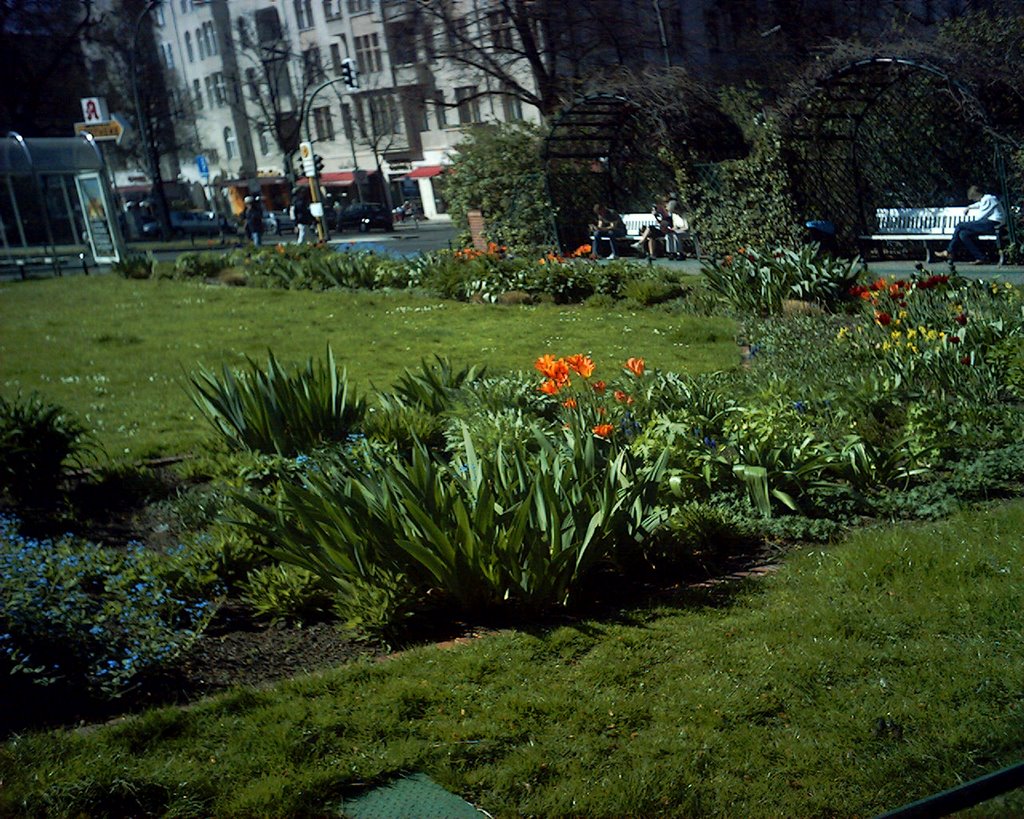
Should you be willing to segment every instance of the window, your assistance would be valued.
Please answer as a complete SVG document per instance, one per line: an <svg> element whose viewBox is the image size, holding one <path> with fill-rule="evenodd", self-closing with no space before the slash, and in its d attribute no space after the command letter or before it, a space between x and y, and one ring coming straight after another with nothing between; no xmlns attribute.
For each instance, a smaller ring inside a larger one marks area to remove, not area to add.
<svg viewBox="0 0 1024 819"><path fill-rule="evenodd" d="M507 121L523 120L522 102L518 97L511 93L506 92L502 97L504 120Z"/></svg>
<svg viewBox="0 0 1024 819"><path fill-rule="evenodd" d="M235 158L238 154L238 150L237 141L231 127L225 127L223 133L226 152L226 159L229 161Z"/></svg>
<svg viewBox="0 0 1024 819"><path fill-rule="evenodd" d="M193 79L193 100L196 110L201 111L204 107L204 103L201 82L197 79Z"/></svg>
<svg viewBox="0 0 1024 819"><path fill-rule="evenodd" d="M314 122L317 140L326 141L334 141L335 135L333 121L329 107L325 106L313 109L314 117Z"/></svg>
<svg viewBox="0 0 1024 819"><path fill-rule="evenodd" d="M277 41L282 38L282 29L277 10L274 8L265 8L256 12L255 17L257 38L260 43L265 43Z"/></svg>
<svg viewBox="0 0 1024 819"><path fill-rule="evenodd" d="M436 61L435 33L433 26L427 19L422 22L422 42L425 59L429 62Z"/></svg>
<svg viewBox="0 0 1024 819"><path fill-rule="evenodd" d="M319 47L313 46L302 53L305 81L305 85L311 85L319 81L323 76L323 70L321 64Z"/></svg>
<svg viewBox="0 0 1024 819"><path fill-rule="evenodd" d="M205 59L208 55L207 46L205 42L204 33L203 29L196 29L196 44L198 51L198 56L199 60Z"/></svg>
<svg viewBox="0 0 1024 819"><path fill-rule="evenodd" d="M270 145L267 133L265 130L258 130L258 142L261 154L261 155L265 156L270 153Z"/></svg>
<svg viewBox="0 0 1024 819"><path fill-rule="evenodd" d="M164 10L162 4L155 6L155 17L156 23L159 27L163 27L165 24L165 19Z"/></svg>
<svg viewBox="0 0 1024 819"><path fill-rule="evenodd" d="M210 109L215 108L215 97L213 77L208 75L205 79L205 83L207 102Z"/></svg>
<svg viewBox="0 0 1024 819"><path fill-rule="evenodd" d="M368 99L372 136L377 136L402 133L403 125L395 99L390 96L376 96Z"/></svg>
<svg viewBox="0 0 1024 819"><path fill-rule="evenodd" d="M371 10L372 6L372 0L348 0L348 10L350 14L355 14Z"/></svg>
<svg viewBox="0 0 1024 819"><path fill-rule="evenodd" d="M313 27L313 21L311 0L294 0L294 7L297 25L299 29L307 29Z"/></svg>
<svg viewBox="0 0 1024 819"><path fill-rule="evenodd" d="M460 124L468 124L480 122L480 113L479 100L476 96L477 92L477 86L464 86L455 89L456 100L458 104L457 107Z"/></svg>
<svg viewBox="0 0 1024 819"><path fill-rule="evenodd" d="M171 44L166 42L160 43L160 50L163 63L167 69L174 69L174 65L173 48Z"/></svg>
<svg viewBox="0 0 1024 819"><path fill-rule="evenodd" d="M338 0L338 5L335 7L335 0L323 0L323 4L324 16L326 20L333 20L341 17L341 11L340 0Z"/></svg>
<svg viewBox="0 0 1024 819"><path fill-rule="evenodd" d="M341 61L340 50L339 46L336 44L330 44L330 54L332 70L335 76L340 76L342 67Z"/></svg>
<svg viewBox="0 0 1024 819"><path fill-rule="evenodd" d="M251 67L246 69L245 74L245 80L249 95L249 99L257 102L260 98L260 93L258 77L256 69Z"/></svg>
<svg viewBox="0 0 1024 819"><path fill-rule="evenodd" d="M496 49L500 49L507 50L512 48L513 43L511 22L508 13L504 11L496 11L487 13L487 20L490 32L492 46Z"/></svg>
<svg viewBox="0 0 1024 819"><path fill-rule="evenodd" d="M190 9L190 0L180 0L180 12L182 15L187 14Z"/></svg>
<svg viewBox="0 0 1024 819"><path fill-rule="evenodd" d="M390 56L395 64L409 64L417 62L416 33L411 21L403 21L388 25L388 41L391 46Z"/></svg>
<svg viewBox="0 0 1024 819"><path fill-rule="evenodd" d="M444 95L443 91L437 91L435 97L435 109L437 125L438 129L443 129L448 127L447 116L447 109L445 103Z"/></svg>
<svg viewBox="0 0 1024 819"><path fill-rule="evenodd" d="M227 89L224 74L220 72L213 74L214 84L214 92L217 104L217 107L221 107L228 103Z"/></svg>
<svg viewBox="0 0 1024 819"><path fill-rule="evenodd" d="M203 27L207 43L208 50L210 55L215 55L219 53L219 48L216 33L212 22L206 22Z"/></svg>
<svg viewBox="0 0 1024 819"><path fill-rule="evenodd" d="M341 108L342 114L342 125L346 139L350 142L353 140L354 136L351 106L347 103L343 103Z"/></svg>
<svg viewBox="0 0 1024 819"><path fill-rule="evenodd" d="M186 31L184 37L186 52L188 61L191 63L194 61L194 55L192 45L191 33Z"/></svg>
<svg viewBox="0 0 1024 819"><path fill-rule="evenodd" d="M244 18L240 16L236 21L239 44L244 49L248 49L252 47L252 41L248 24Z"/></svg>
<svg viewBox="0 0 1024 819"><path fill-rule="evenodd" d="M382 59L378 33L373 33L368 35L360 36L354 38L357 66L359 73L365 75L380 72L382 68Z"/></svg>

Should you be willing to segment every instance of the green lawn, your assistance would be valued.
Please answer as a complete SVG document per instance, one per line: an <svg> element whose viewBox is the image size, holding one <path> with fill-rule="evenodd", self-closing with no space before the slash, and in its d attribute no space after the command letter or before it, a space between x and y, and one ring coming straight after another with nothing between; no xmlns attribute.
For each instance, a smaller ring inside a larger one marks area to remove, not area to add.
<svg viewBox="0 0 1024 819"><path fill-rule="evenodd" d="M778 573L727 594L688 593L675 603L626 614L613 622L584 622L546 630L503 633L452 649L420 648L382 664L368 662L261 690L240 690L187 709L165 709L84 734L61 732L17 738L0 750L0 814L142 813L180 816L319 815L345 793L405 772L422 771L495 815L863 816L889 809L1024 759L1024 634L1021 629L1024 503L1017 502L932 525L862 531L841 545L792 554ZM985 806L987 815L1021 815L1024 797L1020 792Z"/></svg>
<svg viewBox="0 0 1024 819"><path fill-rule="evenodd" d="M282 362L301 362L330 345L359 388L389 388L400 371L436 354L449 357L455 364L485 363L492 372L527 370L541 353L590 353L604 373L614 372L628 356L645 357L650 367L684 373L730 368L738 362L732 322L652 310L625 311L551 305L511 307L457 303L412 293L314 292L215 287L172 281L132 281L106 275L0 284L0 390L5 395L36 390L68 408L96 432L111 458L131 460L158 454L174 454L194 449L207 433L185 392L186 374L197 367L242 363L244 355L263 357L269 347Z"/></svg>

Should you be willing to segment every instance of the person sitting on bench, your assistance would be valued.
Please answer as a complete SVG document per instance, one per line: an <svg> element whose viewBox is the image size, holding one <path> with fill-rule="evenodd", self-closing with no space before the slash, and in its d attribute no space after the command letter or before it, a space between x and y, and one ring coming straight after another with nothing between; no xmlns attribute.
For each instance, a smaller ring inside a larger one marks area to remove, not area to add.
<svg viewBox="0 0 1024 819"><path fill-rule="evenodd" d="M621 216L615 211L602 204L596 204L593 210L595 221L589 226L592 234L591 259L599 258L599 243L602 239L607 241L610 246L610 253L607 258L616 259L617 255L614 239L623 237L627 234Z"/></svg>
<svg viewBox="0 0 1024 819"><path fill-rule="evenodd" d="M981 235L997 233L1005 222L1005 215L998 198L992 194L983 194L981 188L976 185L971 185L967 192L968 199L973 203L965 210L965 221L958 223L946 251L936 252L936 257L954 261L957 249L961 246L974 258L971 264L979 265L985 262L985 256L974 240Z"/></svg>

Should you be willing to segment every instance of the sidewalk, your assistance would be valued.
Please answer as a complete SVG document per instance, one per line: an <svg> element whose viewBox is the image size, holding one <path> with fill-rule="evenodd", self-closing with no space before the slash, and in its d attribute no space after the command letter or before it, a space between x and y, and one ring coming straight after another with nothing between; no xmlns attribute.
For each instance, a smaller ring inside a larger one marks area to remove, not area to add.
<svg viewBox="0 0 1024 819"><path fill-rule="evenodd" d="M1006 281L1016 284L1024 284L1024 265L1009 265L999 266L994 263L975 266L968 264L957 264L956 273L966 278ZM882 277L908 278L915 273L920 261L904 260L881 260L868 262L867 269L871 275ZM674 261L666 259L655 259L653 264L693 275L701 274L702 264L698 259L689 258L682 261ZM923 269L933 274L948 274L950 270L948 263L936 261L929 265L924 265Z"/></svg>

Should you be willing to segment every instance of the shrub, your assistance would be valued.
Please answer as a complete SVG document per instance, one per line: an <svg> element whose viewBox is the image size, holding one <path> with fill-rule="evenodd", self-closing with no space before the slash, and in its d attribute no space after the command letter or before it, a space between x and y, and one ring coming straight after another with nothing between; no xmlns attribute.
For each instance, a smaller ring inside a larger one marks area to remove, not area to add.
<svg viewBox="0 0 1024 819"><path fill-rule="evenodd" d="M343 474L325 471L306 475L300 484L283 484L280 505L271 506L251 498L246 500L271 540L275 557L307 569L332 582L345 597L352 594L354 584L373 584L376 577L407 576L421 592L436 587L466 610L494 607L507 599L533 610L571 602L581 580L621 543L633 541L649 531L657 514L652 502L664 461L643 468L627 451L580 429L565 431L562 441L549 439L536 427L537 452L511 445L479 457L467 434L462 452L449 464L437 461L423 445L415 445L410 459L361 449L357 465Z"/></svg>
<svg viewBox="0 0 1024 819"><path fill-rule="evenodd" d="M138 675L166 667L203 631L215 608L210 599L187 599L176 586L183 578L174 578L174 561L134 543L122 551L66 536L58 540L37 540L19 535L16 520L0 517L0 666L12 673L25 674L44 686L60 681L110 696L123 692Z"/></svg>
<svg viewBox="0 0 1024 819"><path fill-rule="evenodd" d="M311 451L327 442L343 441L364 416L365 401L349 390L346 374L338 370L332 351L328 345L325 361L308 360L305 367L288 374L270 351L265 371L248 357L249 371L239 377L225 365L220 377L204 368L191 376L191 399L231 448L289 455Z"/></svg>
<svg viewBox="0 0 1024 819"><path fill-rule="evenodd" d="M813 244L796 251L780 248L771 253L741 247L733 253L728 253L720 260L706 259L701 262L708 288L735 310L756 315L778 315L788 299L810 302L833 311L848 294L851 285L856 281L860 267L860 260L840 260L819 253Z"/></svg>
<svg viewBox="0 0 1024 819"><path fill-rule="evenodd" d="M529 250L550 243L551 229L551 210L545 190L544 169L541 157L541 133L536 126L520 123L480 127L470 130L458 150L446 179L446 198L456 228L465 229L467 225L467 211L478 207L485 213L487 238L517 251Z"/></svg>
<svg viewBox="0 0 1024 819"><path fill-rule="evenodd" d="M16 504L45 506L54 503L59 493L63 467L66 462L77 460L89 451L90 445L86 430L60 407L33 393L27 399L20 395L14 399L0 398L0 482Z"/></svg>
<svg viewBox="0 0 1024 819"><path fill-rule="evenodd" d="M175 277L188 279L197 278L205 279L215 277L229 266L228 256L217 253L181 253L174 262Z"/></svg>
<svg viewBox="0 0 1024 819"><path fill-rule="evenodd" d="M111 267L112 272L127 279L149 279L154 275L155 267L155 258L152 253L129 255L113 263Z"/></svg>
<svg viewBox="0 0 1024 819"><path fill-rule="evenodd" d="M251 571L242 586L242 600L251 607L257 616L275 621L306 621L323 617L330 610L333 600L332 590L321 581L317 575L300 567L276 564Z"/></svg>

